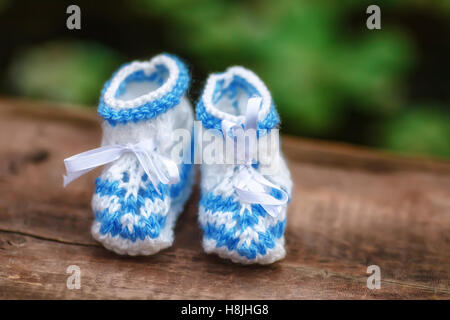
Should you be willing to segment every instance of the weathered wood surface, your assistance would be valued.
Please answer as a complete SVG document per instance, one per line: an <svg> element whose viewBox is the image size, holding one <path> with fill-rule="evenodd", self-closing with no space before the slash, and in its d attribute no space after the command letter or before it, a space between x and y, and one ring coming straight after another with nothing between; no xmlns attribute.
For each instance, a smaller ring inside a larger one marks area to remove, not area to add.
<svg viewBox="0 0 450 320"><path fill-rule="evenodd" d="M107 251L93 240L89 231L93 216L89 205L97 170L81 178L66 188L62 189L63 158L98 146L100 139L99 121L94 112L85 110L76 111L52 108L46 104L0 98L0 298L82 298L195 299L199 298L302 299L338 298L342 299L403 298L450 299L450 162L402 158L356 147L284 137L283 144L295 183L294 195L290 206L287 230L287 258L271 266L241 266L204 253L201 247L201 233L197 224L198 190L194 193L176 227L176 239L173 247L151 257L122 257ZM381 290L369 290L366 286L366 267L373 264L381 266ZM81 269L81 290L67 290L66 267L77 264Z"/></svg>

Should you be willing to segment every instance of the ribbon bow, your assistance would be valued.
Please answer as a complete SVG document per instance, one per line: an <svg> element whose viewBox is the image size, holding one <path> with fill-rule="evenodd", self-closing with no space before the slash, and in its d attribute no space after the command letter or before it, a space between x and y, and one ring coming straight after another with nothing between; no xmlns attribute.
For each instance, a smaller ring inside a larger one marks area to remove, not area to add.
<svg viewBox="0 0 450 320"><path fill-rule="evenodd" d="M254 204L260 204L269 215L275 218L281 211L281 206L288 202L288 196L286 192L269 181L252 166L252 157L255 153L257 145L257 141L250 141L247 148L245 144L243 149L235 147L237 154L236 159L244 159L244 163L240 165L237 177L235 177L233 186L241 201L245 203ZM262 101L261 97L252 97L248 101L244 126L244 130L255 130L256 135L259 109ZM231 130L233 137L233 144L237 135L244 134L241 125L227 120L222 120L222 129L225 139L231 139L228 134ZM272 194L273 190L281 197L275 198Z"/></svg>
<svg viewBox="0 0 450 320"><path fill-rule="evenodd" d="M81 153L65 159L64 161L67 173L64 177L64 187L72 181L99 166L107 164L119 159L124 153L134 153L156 190L159 194L158 186L159 182L166 184L174 184L179 182L179 173L177 165L174 161L155 152L156 148L152 140L144 140L136 144L129 144L123 145L117 144L104 146Z"/></svg>

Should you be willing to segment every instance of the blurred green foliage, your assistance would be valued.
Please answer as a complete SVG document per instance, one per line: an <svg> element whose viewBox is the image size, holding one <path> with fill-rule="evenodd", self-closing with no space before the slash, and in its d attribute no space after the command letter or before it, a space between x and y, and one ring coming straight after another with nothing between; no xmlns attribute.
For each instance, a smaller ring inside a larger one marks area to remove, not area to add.
<svg viewBox="0 0 450 320"><path fill-rule="evenodd" d="M116 53L98 44L92 43L51 42L26 51L17 56L10 68L10 80L18 91L27 96L69 102L74 102L84 104L90 104L98 99L100 84L106 80L121 61Z"/></svg>
<svg viewBox="0 0 450 320"><path fill-rule="evenodd" d="M411 111L404 112L382 124L380 134L382 137L380 146L389 148L389 149L401 152L407 151L419 154L431 154L450 157L450 115L441 112L436 108L430 108L430 105L426 105L421 108L416 108Z"/></svg>
<svg viewBox="0 0 450 320"><path fill-rule="evenodd" d="M284 120L284 129L290 132L298 132L316 135L337 129L347 107L363 108L366 113L383 113L399 107L398 79L411 61L411 52L405 39L392 33L367 32L356 40L347 38L339 26L350 5L344 5L340 2L298 1L278 0L274 6L272 1L234 1L230 2L201 0L189 1L143 0L150 16L163 16L172 22L173 34L172 38L193 55L199 56L199 61L212 70L222 71L225 66L241 63L255 70L264 80L272 92ZM353 98L359 102L351 106L344 103Z"/></svg>
<svg viewBox="0 0 450 320"><path fill-rule="evenodd" d="M286 133L324 138L344 139L397 151L450 157L450 126L448 105L433 102L409 101L406 90L409 74L417 62L417 44L411 34L400 27L382 22L382 30L370 31L365 28L365 8L372 2L342 0L337 1L281 0L248 1L200 0L133 0L128 2L123 14L145 17L160 24L168 51L196 62L190 67L208 72L222 71L230 65L243 65L255 71L264 81L271 91L282 119L282 130ZM112 72L122 61L120 54L113 50L92 42L70 42L58 41L29 48L14 59L10 69L10 76L16 91L28 96L91 104L98 99L99 89ZM450 1L403 0L399 1L383 1L382 17L387 10L408 10L438 12L446 18L450 18ZM204 79L194 79L194 86L202 87Z"/></svg>

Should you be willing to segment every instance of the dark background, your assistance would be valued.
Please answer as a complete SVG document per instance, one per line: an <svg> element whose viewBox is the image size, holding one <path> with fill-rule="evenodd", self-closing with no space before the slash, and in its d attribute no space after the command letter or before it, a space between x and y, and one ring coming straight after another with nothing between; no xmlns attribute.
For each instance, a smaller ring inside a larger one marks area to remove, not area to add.
<svg viewBox="0 0 450 320"><path fill-rule="evenodd" d="M256 71L271 91L282 119L282 132L289 134L361 144L408 154L450 158L450 1L406 1L325 1L287 0L267 1L153 0L109 1L0 1L0 95L62 102L61 107L95 107L101 88L113 71L126 61L149 58L161 52L177 53L190 67L192 84L189 94L193 101L197 100L207 75L211 72L220 72L232 65L242 65ZM381 30L367 30L366 25L366 9L372 3L381 7ZM66 9L71 3L81 7L81 30L68 30L66 26Z"/></svg>

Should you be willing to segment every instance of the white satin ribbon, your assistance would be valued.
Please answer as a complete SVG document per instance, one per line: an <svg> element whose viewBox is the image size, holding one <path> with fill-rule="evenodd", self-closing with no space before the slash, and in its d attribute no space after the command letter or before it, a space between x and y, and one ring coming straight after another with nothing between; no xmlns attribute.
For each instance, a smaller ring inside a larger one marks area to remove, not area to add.
<svg viewBox="0 0 450 320"><path fill-rule="evenodd" d="M260 204L268 214L275 218L280 214L282 205L285 205L288 201L288 196L286 192L269 181L260 173L256 169L252 167L252 156L254 156L257 146L257 141L249 141L248 148L245 139L245 133L240 124L235 123L228 120L222 120L222 129L225 139L232 139L233 144L234 143L240 139L234 139L240 134L244 134L244 138L239 140L245 143L244 146L235 146L235 157L238 161L245 160L240 166L238 174L234 180L234 186L235 190L238 195L240 200L245 203L256 204ZM248 101L244 126L244 130L255 130L256 135L258 119L258 115L262 99L259 97L252 97ZM281 195L280 199L275 198L270 192L274 188ZM231 129L232 137L228 135Z"/></svg>
<svg viewBox="0 0 450 320"><path fill-rule="evenodd" d="M65 159L64 161L67 173L64 177L64 187L72 181L76 179L99 166L107 164L117 160L125 153L134 153L157 192L160 193L157 186L160 182L164 184L174 184L179 182L179 173L177 165L174 161L155 152L156 148L152 140L144 140L136 144L129 144L123 145L117 144L104 146L81 153Z"/></svg>

